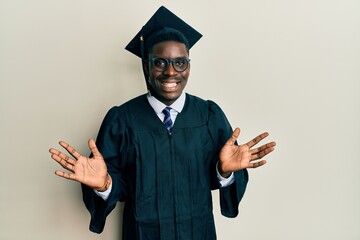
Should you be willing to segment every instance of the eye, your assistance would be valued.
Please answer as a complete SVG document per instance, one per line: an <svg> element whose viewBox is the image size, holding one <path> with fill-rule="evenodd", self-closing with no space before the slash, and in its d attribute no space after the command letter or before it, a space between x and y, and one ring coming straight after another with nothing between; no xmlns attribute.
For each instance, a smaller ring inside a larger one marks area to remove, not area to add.
<svg viewBox="0 0 360 240"><path fill-rule="evenodd" d="M165 68L167 65L167 63L165 59L161 58L155 58L153 61L154 67L159 68Z"/></svg>
<svg viewBox="0 0 360 240"><path fill-rule="evenodd" d="M185 66L187 63L187 62L185 58L177 58L175 61L176 66L181 67Z"/></svg>

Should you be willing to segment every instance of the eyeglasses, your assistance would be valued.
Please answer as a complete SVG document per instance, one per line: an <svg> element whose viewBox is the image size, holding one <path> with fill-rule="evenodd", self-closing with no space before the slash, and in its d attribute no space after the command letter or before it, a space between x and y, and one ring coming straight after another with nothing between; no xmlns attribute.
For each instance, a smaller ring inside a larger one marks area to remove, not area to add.
<svg viewBox="0 0 360 240"><path fill-rule="evenodd" d="M169 59L160 57L155 57L149 60L151 63L154 69L160 72L163 72L167 70L170 64L171 63L176 72L180 72L179 73L184 71L188 68L190 60L190 59L182 57L177 58L173 59Z"/></svg>

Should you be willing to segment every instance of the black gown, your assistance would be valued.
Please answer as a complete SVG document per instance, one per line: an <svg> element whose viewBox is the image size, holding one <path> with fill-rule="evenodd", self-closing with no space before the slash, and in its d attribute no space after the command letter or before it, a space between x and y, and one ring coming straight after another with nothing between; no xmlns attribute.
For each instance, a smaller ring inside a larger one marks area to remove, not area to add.
<svg viewBox="0 0 360 240"><path fill-rule="evenodd" d="M178 115L170 135L150 105L145 94L137 97L118 107L113 107L107 114L101 126L97 139L97 145L105 160L108 167L108 171L112 178L112 191L106 201L96 195L92 189L83 185L83 199L91 215L90 230L97 233L102 233L106 218L118 201L125 201L123 217L123 240L133 240L137 239L148 240L209 240L216 239L211 190L220 188L216 173L216 165L219 151L232 133L232 129L222 110L213 101L206 101L194 96L187 94L183 110ZM247 169L234 172L235 182L229 186L220 189L220 197L221 213L228 217L236 217L238 213L238 205L245 191L248 179Z"/></svg>

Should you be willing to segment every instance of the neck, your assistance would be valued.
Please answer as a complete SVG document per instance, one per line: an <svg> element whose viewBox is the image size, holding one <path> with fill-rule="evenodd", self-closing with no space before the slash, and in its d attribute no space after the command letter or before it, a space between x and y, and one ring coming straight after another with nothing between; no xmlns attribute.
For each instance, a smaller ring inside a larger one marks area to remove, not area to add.
<svg viewBox="0 0 360 240"><path fill-rule="evenodd" d="M177 99L167 99L162 97L157 94L156 93L156 92L152 90L150 86L149 87L148 89L151 95L152 96L154 97L161 102L167 106L169 106L173 104Z"/></svg>

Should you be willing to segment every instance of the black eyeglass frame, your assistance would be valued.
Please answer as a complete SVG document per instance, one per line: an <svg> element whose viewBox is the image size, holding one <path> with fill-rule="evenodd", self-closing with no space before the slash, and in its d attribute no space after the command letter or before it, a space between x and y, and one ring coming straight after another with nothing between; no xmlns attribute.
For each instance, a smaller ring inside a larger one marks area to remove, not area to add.
<svg viewBox="0 0 360 240"><path fill-rule="evenodd" d="M150 59L146 62L150 62L155 70L162 73L167 70L170 64L171 63L175 71L179 73L184 72L187 68L188 70L190 60L189 58L181 57L176 58L174 59L170 59L162 57L154 57ZM166 67L162 70L160 70L156 67L155 66L154 61L158 59L160 59L165 60L166 64ZM186 63L187 64L185 69L181 70L178 70L177 67L175 67L174 63L177 63L175 62L180 60L184 60Z"/></svg>

